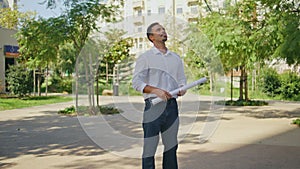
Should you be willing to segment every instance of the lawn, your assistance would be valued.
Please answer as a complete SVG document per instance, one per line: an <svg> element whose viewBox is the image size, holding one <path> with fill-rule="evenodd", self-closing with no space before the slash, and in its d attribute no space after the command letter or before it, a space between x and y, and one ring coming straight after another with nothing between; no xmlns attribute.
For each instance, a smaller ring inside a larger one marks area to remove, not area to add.
<svg viewBox="0 0 300 169"><path fill-rule="evenodd" d="M38 96L40 97L36 97L18 98L0 98L0 111L5 110L15 109L19 108L30 107L34 106L50 104L64 102L72 101L72 97L60 96Z"/></svg>

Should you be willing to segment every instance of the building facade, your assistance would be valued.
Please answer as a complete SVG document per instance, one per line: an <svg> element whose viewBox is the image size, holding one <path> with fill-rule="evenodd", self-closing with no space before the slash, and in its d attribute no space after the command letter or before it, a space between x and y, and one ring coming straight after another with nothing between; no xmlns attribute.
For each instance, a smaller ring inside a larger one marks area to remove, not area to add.
<svg viewBox="0 0 300 169"><path fill-rule="evenodd" d="M9 65L12 65L16 63L16 57L18 57L18 49L19 49L17 41L15 37L13 36L15 35L17 31L0 27L0 93L2 93L6 92L6 85L5 78L6 70L8 69ZM13 8L14 4L16 4L18 0L0 0L0 8Z"/></svg>
<svg viewBox="0 0 300 169"><path fill-rule="evenodd" d="M144 51L149 48L152 44L148 40L145 33L148 25L153 22L157 21L163 24L171 38L171 40L167 43L172 43L172 37L179 36L185 36L180 34L184 28L184 24L186 26L190 23L197 22L200 17L204 17L209 11L209 9L203 0L126 0L124 2L124 6L121 13L127 24L125 30L131 32L127 35L132 38L134 45L131 50L131 54L136 55L142 51ZM209 6L214 10L224 8L226 0L208 0ZM113 0L109 3L117 3Z"/></svg>
<svg viewBox="0 0 300 169"><path fill-rule="evenodd" d="M14 4L17 4L17 0L0 0L0 8L9 8L7 7L13 8Z"/></svg>

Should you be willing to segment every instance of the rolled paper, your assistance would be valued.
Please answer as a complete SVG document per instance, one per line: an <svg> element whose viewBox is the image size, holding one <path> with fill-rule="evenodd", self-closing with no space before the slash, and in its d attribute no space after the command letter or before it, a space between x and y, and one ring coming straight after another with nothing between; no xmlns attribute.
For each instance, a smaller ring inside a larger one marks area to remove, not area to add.
<svg viewBox="0 0 300 169"><path fill-rule="evenodd" d="M198 85L206 82L207 80L207 78L205 77L202 78L197 80L181 87L174 90L170 92L168 92L172 95L176 95L180 92L178 91L187 90ZM158 97L156 98L151 101L152 105L155 105L160 102L163 101L161 98Z"/></svg>

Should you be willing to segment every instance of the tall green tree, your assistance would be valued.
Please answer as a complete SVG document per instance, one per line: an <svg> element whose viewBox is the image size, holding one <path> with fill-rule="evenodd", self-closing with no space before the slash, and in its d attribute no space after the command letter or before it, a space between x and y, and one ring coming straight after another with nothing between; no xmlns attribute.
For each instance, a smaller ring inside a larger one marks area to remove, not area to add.
<svg viewBox="0 0 300 169"><path fill-rule="evenodd" d="M61 59L58 53L60 47L67 43L72 45L71 49L73 50L74 54L73 56L77 57L85 44L91 32L97 30L100 22L109 22L114 20L114 17L117 11L118 6L102 4L100 0L87 0L80 3L75 3L78 1L72 1L65 12L60 15L59 17L46 19L40 18L39 19L26 22L19 33L20 51L23 58L30 67L40 69L48 65L57 61L57 58ZM71 59L68 61L73 61L77 59Z"/></svg>
<svg viewBox="0 0 300 169"><path fill-rule="evenodd" d="M99 49L99 53L101 57L101 60L102 64L100 64L99 71L100 74L105 74L106 78L106 85L108 85L109 79L109 74L113 74L113 70L117 64L125 59L128 59L130 56L129 52L129 48L133 46L132 41L130 38L124 38L124 35L127 33L123 30L117 29L110 29L107 31L103 32L103 36L105 36L98 41Z"/></svg>
<svg viewBox="0 0 300 169"><path fill-rule="evenodd" d="M264 20L258 19L257 9L259 5L256 1L250 0L244 0L231 7L227 7L224 13L214 12L210 13L207 17L201 19L198 26L200 30L201 30L211 39L214 46L218 51L222 61L225 71L229 71L237 67L241 69L240 86L240 100L248 100L248 88L247 75L249 71L254 68L256 63L261 63L273 53L269 50L266 50L272 48L272 47L274 39L270 39L273 37L262 38L268 29L264 29ZM264 17L262 13L259 17Z"/></svg>
<svg viewBox="0 0 300 169"><path fill-rule="evenodd" d="M36 20L29 20L23 24L23 25L20 29L17 34L17 38L20 48L21 60L32 70L38 70L38 81L37 79L38 85L37 84L38 91L38 95L41 95L41 84L42 74L44 74L44 70L47 70L50 66L56 62L57 58L57 54L59 49L59 45L64 41L64 32L62 32L63 23L59 19L55 18L51 18L47 19L40 18Z"/></svg>
<svg viewBox="0 0 300 169"><path fill-rule="evenodd" d="M273 45L277 47L274 51L274 55L275 57L284 59L290 65L294 64L299 65L300 63L300 32L300 4L299 0L288 0L290 1L282 0L275 0L271 1L265 0L260 0L261 4L262 4L262 8L266 9L266 27L270 29L270 33L268 35L275 37L277 37Z"/></svg>

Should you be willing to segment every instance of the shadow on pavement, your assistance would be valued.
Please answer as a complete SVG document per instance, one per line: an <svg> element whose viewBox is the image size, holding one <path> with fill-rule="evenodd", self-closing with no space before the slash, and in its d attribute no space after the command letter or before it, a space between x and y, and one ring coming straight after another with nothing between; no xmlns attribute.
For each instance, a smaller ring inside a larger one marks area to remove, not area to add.
<svg viewBox="0 0 300 169"><path fill-rule="evenodd" d="M39 157L55 155L65 156L66 155L79 155L90 156L102 154L107 153L100 149L88 138L80 126L78 122L77 118L72 117L58 116L56 112L43 112L48 115L41 116L27 117L19 120L15 120L1 121L0 123L1 127L0 132L1 133L0 138L1 142L0 153L0 159L2 160L10 158L15 158L22 155L27 154L31 154Z"/></svg>
<svg viewBox="0 0 300 169"><path fill-rule="evenodd" d="M195 142L188 142L187 144L183 143L181 146L183 150L188 144L193 143L193 146L188 146L193 148L187 151L183 151L179 152L179 157L180 165L182 169L298 169L300 165L299 157L300 155L300 145L296 146L280 145L273 144L271 143L283 137L290 139L299 139L299 137L293 137L300 134L300 128L296 128L292 130L284 133L283 133L266 138L253 143L254 144L240 144L230 143L224 144L212 143L198 144ZM225 147L232 147L229 149Z"/></svg>
<svg viewBox="0 0 300 169"><path fill-rule="evenodd" d="M106 157L111 153L102 149L91 140L85 132L77 118L57 115L57 111L44 111L42 115L21 118L17 120L12 120L0 121L0 160L6 162L0 163L0 168L9 168L19 165L17 160L11 160L27 155L38 157L50 158L54 156L68 158L76 156L78 159L69 160L65 164L57 163L53 164L54 168L69 168L76 169L87 168L96 169L100 168L107 169L119 167L121 168L136 169L140 168L140 159L120 157L112 158ZM298 139L300 134L299 127L295 129L259 140L250 144L210 143L209 141L203 144L199 143L199 134L188 134L180 144L181 149L179 152L179 163L182 169L295 169L299 168L300 164L299 158L300 154L300 146L276 145L276 140L284 138L291 139ZM274 118L290 118L299 117L300 108L279 109L275 106L267 107L225 107L224 112L228 114L239 113L246 116L259 119ZM198 123L206 122L208 113L214 113L211 110L211 102L207 101L196 102L190 101L181 105L181 120L183 125L191 121ZM136 137L142 137L141 123L130 121L120 115L108 115L105 118L110 126L115 130L125 135ZM132 106L138 113L143 110L144 103L133 102ZM222 120L231 121L230 117L221 117L214 120ZM126 107L128 103L124 102L117 105L122 109L122 106ZM130 147L130 145L124 145L124 147ZM198 110L198 112L193 111Z"/></svg>

